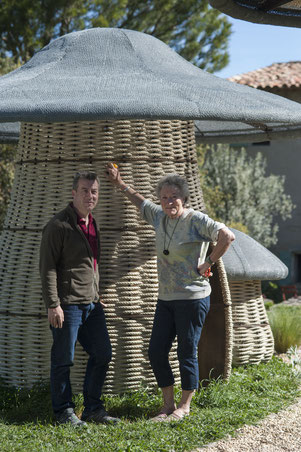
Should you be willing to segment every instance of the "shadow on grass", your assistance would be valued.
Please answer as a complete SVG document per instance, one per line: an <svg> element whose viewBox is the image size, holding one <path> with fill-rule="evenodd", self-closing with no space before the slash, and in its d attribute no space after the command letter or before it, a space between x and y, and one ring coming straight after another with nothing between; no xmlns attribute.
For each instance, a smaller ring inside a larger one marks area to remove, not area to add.
<svg viewBox="0 0 301 452"><path fill-rule="evenodd" d="M117 406L119 407L115 407L108 409L109 415L116 417L132 422L136 422L140 420L145 420L155 416L159 411L161 404L156 407L146 408L142 406L138 406L133 403L129 403L128 401L124 401Z"/></svg>
<svg viewBox="0 0 301 452"><path fill-rule="evenodd" d="M20 425L30 423L35 423L45 425L55 422L52 411L50 388L49 382L36 383L32 388L18 388L9 386L0 379L0 421L6 424L11 424ZM105 407L111 416L118 417L126 421L134 422L147 419L157 414L161 406L161 397L158 392L149 391L149 388L140 388L136 392L115 396L109 395L104 397L104 401ZM80 418L84 407L82 394L74 395L75 411Z"/></svg>
<svg viewBox="0 0 301 452"><path fill-rule="evenodd" d="M110 415L118 417L131 422L148 419L156 415L162 407L162 392L156 387L149 387L142 381L135 391L122 394L105 396L104 399L105 406ZM176 393L176 397L178 397L177 393L177 389L175 389Z"/></svg>
<svg viewBox="0 0 301 452"><path fill-rule="evenodd" d="M50 391L49 383L42 382L40 383L36 383L31 389L23 388L19 388L8 386L0 379L0 417L4 423L17 424L23 424L31 422L34 422L42 424L47 424L52 421L52 413Z"/></svg>

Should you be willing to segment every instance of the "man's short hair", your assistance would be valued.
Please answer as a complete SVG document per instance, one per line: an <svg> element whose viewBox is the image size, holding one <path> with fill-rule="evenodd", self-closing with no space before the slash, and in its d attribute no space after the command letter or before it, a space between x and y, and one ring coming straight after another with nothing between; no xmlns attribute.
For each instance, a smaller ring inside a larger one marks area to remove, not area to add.
<svg viewBox="0 0 301 452"><path fill-rule="evenodd" d="M72 189L76 191L78 187L79 180L82 179L86 179L92 181L97 181L98 185L100 184L99 181L99 179L96 173L95 172L87 171L83 171L81 172L77 172L74 177Z"/></svg>

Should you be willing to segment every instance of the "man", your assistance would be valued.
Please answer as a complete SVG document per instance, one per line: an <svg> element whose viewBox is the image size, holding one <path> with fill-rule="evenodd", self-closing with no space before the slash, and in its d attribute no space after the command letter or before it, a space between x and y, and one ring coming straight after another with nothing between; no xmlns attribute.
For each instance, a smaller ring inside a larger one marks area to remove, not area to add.
<svg viewBox="0 0 301 452"><path fill-rule="evenodd" d="M84 172L75 174L72 192L73 201L67 207L52 218L43 230L40 252L40 269L43 296L48 312L48 318L53 337L53 343L51 353L51 392L53 411L58 424L86 425L85 420L100 423L117 423L119 419L108 416L100 399L103 385L112 353L103 310L104 304L100 301L98 267L100 247L97 226L91 214L97 203L99 191L99 181L96 174L91 172ZM75 344L77 339L89 356L83 388L84 408L81 421L75 414L70 381L70 368L73 364Z"/></svg>

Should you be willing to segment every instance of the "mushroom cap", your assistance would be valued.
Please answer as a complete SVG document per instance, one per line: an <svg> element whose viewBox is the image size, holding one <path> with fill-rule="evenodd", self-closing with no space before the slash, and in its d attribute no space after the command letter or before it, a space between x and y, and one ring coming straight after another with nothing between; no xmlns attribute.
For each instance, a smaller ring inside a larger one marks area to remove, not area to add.
<svg viewBox="0 0 301 452"><path fill-rule="evenodd" d="M231 228L234 233L236 238L222 258L229 281L260 280L277 280L286 278L288 274L288 269L284 263L277 257L254 239L240 231Z"/></svg>
<svg viewBox="0 0 301 452"><path fill-rule="evenodd" d="M262 129L269 129L269 124L284 123L291 125L301 124L301 105L282 97L222 79L206 72L188 62L165 44L152 36L137 31L109 28L95 28L68 34L55 40L34 55L26 64L12 72L0 77L0 121L55 122L106 119L196 119L204 121L204 129L200 132L205 134L208 121L235 121L254 124Z"/></svg>

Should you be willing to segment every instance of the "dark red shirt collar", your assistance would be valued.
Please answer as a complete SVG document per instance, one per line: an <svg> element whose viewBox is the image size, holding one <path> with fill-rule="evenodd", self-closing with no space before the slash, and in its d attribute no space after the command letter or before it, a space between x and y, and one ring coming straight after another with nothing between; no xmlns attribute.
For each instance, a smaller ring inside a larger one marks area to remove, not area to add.
<svg viewBox="0 0 301 452"><path fill-rule="evenodd" d="M81 218L77 213L77 223L80 225L85 225L86 227L86 220L85 218ZM91 213L89 213L88 218L88 225L91 225L93 222L93 217Z"/></svg>
<svg viewBox="0 0 301 452"><path fill-rule="evenodd" d="M98 244L96 226L93 217L91 213L89 213L88 220L88 225L86 225L86 221L85 218L81 218L76 211L72 203L71 205L76 213L77 217L77 223L81 229L85 236L88 241L92 251L94 259L94 270L96 270L97 262L98 248Z"/></svg>

